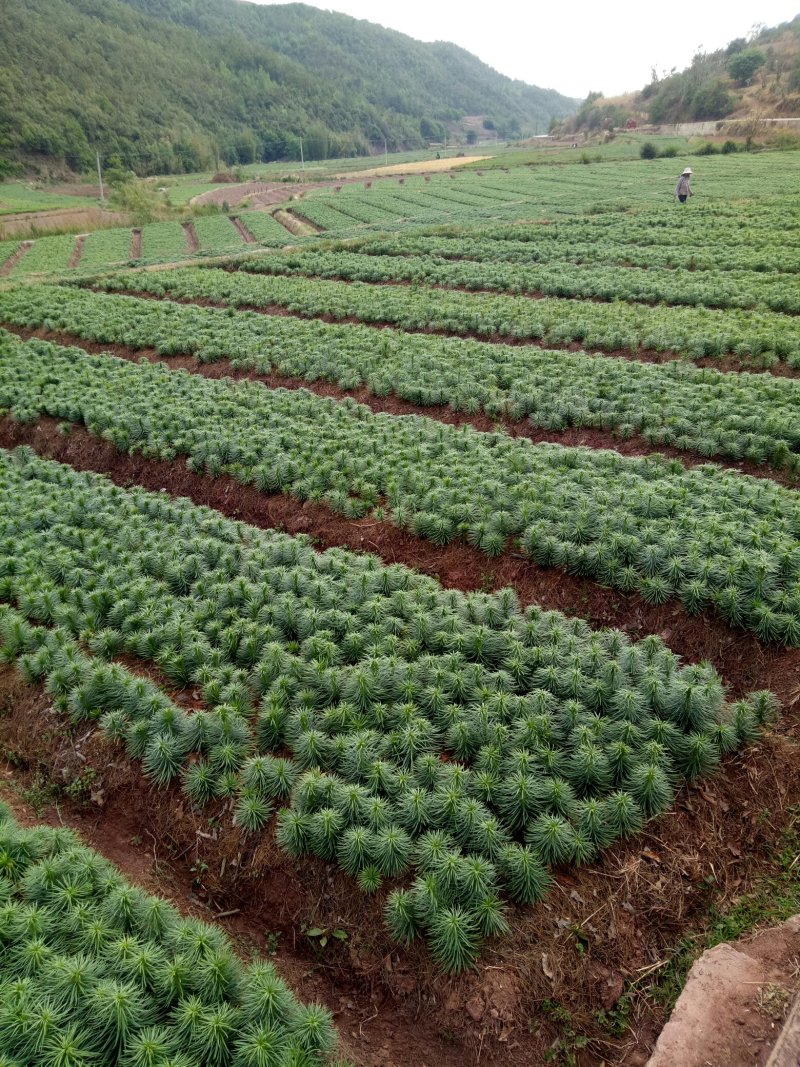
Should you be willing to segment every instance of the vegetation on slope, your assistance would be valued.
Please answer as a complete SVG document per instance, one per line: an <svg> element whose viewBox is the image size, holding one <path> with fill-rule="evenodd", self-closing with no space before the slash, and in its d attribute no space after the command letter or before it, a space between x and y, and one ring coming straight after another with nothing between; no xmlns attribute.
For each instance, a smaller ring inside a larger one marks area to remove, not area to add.
<svg viewBox="0 0 800 1067"><path fill-rule="evenodd" d="M748 40L741 38L732 41L724 48L708 53L698 52L689 67L682 71L658 72L654 67L650 83L631 97L606 100L601 93L590 93L578 112L564 127L573 130L600 130L622 125L631 117L656 123L670 123L715 120L731 117L781 115L788 116L800 113L800 15L790 22L762 30Z"/></svg>
<svg viewBox="0 0 800 1067"><path fill-rule="evenodd" d="M122 1063L138 1067L261 1067L264 1063L317 1067L337 1043L330 1013L319 1004L300 1004L269 962L256 961L246 967L235 955L227 937L218 928L193 918L182 918L165 900L148 894L124 880L113 865L64 827L18 827L5 804L0 803L0 1063L9 1066L28 1064L79 1067L110 1067Z"/></svg>
<svg viewBox="0 0 800 1067"><path fill-rule="evenodd" d="M96 149L107 159L142 174L194 171L224 162L242 163L299 157L299 139L302 135L306 158L368 154L371 143L415 147L444 136L444 123L481 113L500 134L515 136L573 109L574 100L503 77L465 51L448 44L424 44L367 22L301 5L263 6L212 0L8 0L0 18L0 51L13 59L0 74L0 172L20 162L46 167L58 162L78 172L92 165ZM30 92L29 71L38 71L36 91Z"/></svg>

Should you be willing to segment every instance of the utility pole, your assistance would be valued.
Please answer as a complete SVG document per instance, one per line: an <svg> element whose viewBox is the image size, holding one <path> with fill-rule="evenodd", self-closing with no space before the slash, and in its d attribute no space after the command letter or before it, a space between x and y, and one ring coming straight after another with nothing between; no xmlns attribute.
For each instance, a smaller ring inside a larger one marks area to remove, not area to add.
<svg viewBox="0 0 800 1067"><path fill-rule="evenodd" d="M388 167L388 146L386 137L384 136L385 162L385 163Z"/></svg>
<svg viewBox="0 0 800 1067"><path fill-rule="evenodd" d="M302 170L306 169L304 165L303 144L302 137L299 138L300 144L301 166Z"/></svg>
<svg viewBox="0 0 800 1067"><path fill-rule="evenodd" d="M105 202L104 191L102 176L101 166L100 161L99 150L96 153L97 170L99 182L100 192L100 201L102 205Z"/></svg>

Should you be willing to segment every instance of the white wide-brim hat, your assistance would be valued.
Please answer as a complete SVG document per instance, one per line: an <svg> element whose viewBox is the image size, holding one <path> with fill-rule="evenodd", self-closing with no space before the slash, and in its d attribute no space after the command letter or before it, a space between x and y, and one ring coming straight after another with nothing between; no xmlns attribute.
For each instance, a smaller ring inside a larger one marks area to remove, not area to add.
<svg viewBox="0 0 800 1067"><path fill-rule="evenodd" d="M682 175L690 175L693 173L691 168L687 167L682 173Z"/></svg>

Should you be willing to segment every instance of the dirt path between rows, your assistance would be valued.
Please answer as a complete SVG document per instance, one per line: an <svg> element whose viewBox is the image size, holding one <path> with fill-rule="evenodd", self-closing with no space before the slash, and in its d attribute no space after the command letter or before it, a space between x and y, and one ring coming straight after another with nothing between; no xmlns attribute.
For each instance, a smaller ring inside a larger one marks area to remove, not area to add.
<svg viewBox="0 0 800 1067"><path fill-rule="evenodd" d="M224 203L233 207L241 204L244 200L248 200L252 208L271 208L278 204L282 204L311 189L333 188L333 181L301 182L254 182L226 185L200 194L190 200L190 204L201 206L211 204L221 207Z"/></svg>
<svg viewBox="0 0 800 1067"><path fill-rule="evenodd" d="M298 277L304 279L377 286L413 287L423 285L425 289L479 296L500 297L517 297L534 301L558 299L566 299L581 303L609 304L621 301L629 305L652 308L658 306L680 309L688 309L699 306L719 311L766 311L794 318L800 317L800 311L775 309L768 303L758 303L746 306L711 302L701 305L667 301L663 299L631 296L625 297L575 293L549 293L542 290L530 290L496 287L471 287L461 284L449 284L428 279L398 278L377 279L356 277L345 274L320 274L309 271L288 268L284 271L264 272L246 265L232 264L227 268L231 274L237 272L268 277ZM326 231L310 222L318 234ZM308 222L298 211L292 212Z"/></svg>
<svg viewBox="0 0 800 1067"><path fill-rule="evenodd" d="M492 559L463 541L440 547L390 523L369 518L352 522L323 504L303 503L285 494L268 495L225 476L212 478L191 472L182 460L173 463L118 453L112 443L96 437L75 423L63 434L54 418L42 417L34 424L14 422L8 415L0 421L0 447L13 448L20 444L30 444L40 455L105 475L121 486L140 485L154 491L164 489L215 509L227 516L263 528L278 528L292 534L306 533L323 547L343 547L373 553L388 563L401 563L436 578L446 587L468 591L514 587L523 606L533 604L583 618L594 628L618 627L635 640L650 634L659 635L672 650L689 662L712 661L735 699L755 689L770 688L790 708L800 702L800 648L788 649L762 645L753 633L733 629L715 615L691 616L675 601L659 606L648 604L637 594L626 594L553 568L542 568L512 548Z"/></svg>
<svg viewBox="0 0 800 1067"><path fill-rule="evenodd" d="M229 220L236 230L241 236L245 243L250 244L256 244L256 239L240 218L236 216L229 216Z"/></svg>
<svg viewBox="0 0 800 1067"><path fill-rule="evenodd" d="M322 397L338 400L349 397L379 413L420 416L455 426L468 425L481 432L503 431L515 438L523 438L535 444L552 443L566 446L611 450L628 457L643 457L657 454L678 460L688 469L712 462L723 468L793 488L797 487L797 480L786 472L747 460L735 460L718 456L710 458L669 446L652 445L639 433L623 439L614 431L588 427L559 429L537 427L528 419L514 421L507 417L459 412L446 405L423 406L405 400L393 392L378 397L364 386L346 391L336 383L324 380L310 381L302 377L289 376L273 371L268 374L233 366L228 358L203 363L191 355L161 355L154 349L137 349L119 344L106 344L61 331L48 331L44 327L28 328L2 322L1 327L27 341L33 337L68 347L76 346L94 354L109 354L135 362L145 358L151 362L163 362L173 369L184 369L210 379L228 378L259 382L270 388L304 389Z"/></svg>
<svg viewBox="0 0 800 1067"><path fill-rule="evenodd" d="M284 203L310 190L327 189L334 193L336 185L360 183L385 180L403 185L405 173L410 175L449 171L483 157L463 157L424 161L368 169L364 171L343 174L326 180L310 181L293 180L284 182L254 181L223 185L200 194L189 201L191 205L215 204L221 207L225 203L235 207L247 198L253 208L268 207Z"/></svg>
<svg viewBox="0 0 800 1067"><path fill-rule="evenodd" d="M87 234L81 234L76 237L75 245L74 247L68 263L68 269L74 269L78 267L81 259Z"/></svg>
<svg viewBox="0 0 800 1067"><path fill-rule="evenodd" d="M189 254L197 254L200 250L200 245L193 222L187 221L181 224L184 230L186 237L187 250Z"/></svg>
<svg viewBox="0 0 800 1067"><path fill-rule="evenodd" d="M265 182L254 181L242 183L227 184L219 188L209 190L194 197L188 202L192 205L203 205L214 204L220 207L226 203L232 206L240 204L244 199L258 197L259 205L266 206L286 201L295 195L300 186L293 182ZM310 188L317 187L315 182L309 185L303 185L302 188Z"/></svg>
<svg viewBox="0 0 800 1067"><path fill-rule="evenodd" d="M230 803L219 801L195 814L177 787L156 789L117 745L84 724L73 730L39 685L25 686L11 667L0 667L0 749L13 763L14 792L3 791L26 821L34 821L32 812L20 804L18 790L33 787L28 796L39 796L48 780L61 787L92 767L94 801L78 806L62 794L46 821L72 826L136 882L173 899L183 909L220 922L243 950L275 951L275 963L303 999L322 999L334 1012L347 1054L358 1067L546 1067L555 1052L572 1053L575 1067L642 1067L665 1019L664 992L654 995L659 975L688 944L702 948L703 933L716 916L778 874L777 856L798 816L800 781L794 770L800 750L797 739L782 731L797 718L726 759L718 775L681 789L672 808L630 841L616 844L588 867L556 870L553 890L538 907L510 908L511 935L487 941L475 969L453 980L438 974L420 944L403 950L389 940L380 916L387 888L371 898L354 891L352 881L334 867L311 858L293 861L276 847L271 826L252 838L231 825ZM301 931L311 927L343 930L347 937L321 952Z"/></svg>
<svg viewBox="0 0 800 1067"><path fill-rule="evenodd" d="M311 236L323 232L322 228L311 222L294 209L288 210L278 210L273 213L273 218L291 233L295 236Z"/></svg>
<svg viewBox="0 0 800 1067"><path fill-rule="evenodd" d="M792 367L782 362L766 367L758 363L755 356L752 362L729 354L722 356L693 358L673 350L658 351L646 348L605 350L584 348L578 341L561 343L526 337L458 332L436 327L407 328L391 320L365 321L354 315L336 315L330 312L318 313L291 310L282 305L231 304L206 297L191 298L174 295L159 295L130 288L122 290L111 290L117 295L127 295L142 299L165 300L181 304L202 307L234 308L239 311L250 311L264 315L292 317L341 325L357 325L375 329L391 329L400 333L447 337L489 344L502 344L517 347L534 347L546 351L566 351L591 357L613 357L658 365L674 362L690 363L697 367L714 369L724 372L766 373L776 377L800 378L800 367ZM97 292L107 291L98 287Z"/></svg>
<svg viewBox="0 0 800 1067"><path fill-rule="evenodd" d="M27 253L32 246L34 242L30 240L22 242L12 255L0 266L0 277L8 277L14 269Z"/></svg>
<svg viewBox="0 0 800 1067"><path fill-rule="evenodd" d="M382 925L379 914L358 915L359 895L331 865L293 861L278 850L271 827L255 838L246 838L231 825L229 803L212 805L225 832L217 832L209 812L195 813L178 788L156 789L118 747L94 727L71 733L40 686L25 686L11 668L0 666L0 706L4 711L0 734L3 751L12 755L14 765L0 761L0 798L10 804L22 825L66 825L78 832L85 842L114 863L126 877L149 892L168 897L181 911L222 925L245 960L268 955L302 1000L323 1002L332 1011L346 1056L359 1067L458 1067L464 1063L464 1044L442 1034L435 1019L423 1010L420 995L404 996L393 988L393 982L411 982L411 966L391 957L392 947L383 936L387 955L377 955L369 940L371 930ZM88 765L99 775L91 785L97 803L76 805L63 795L39 817L20 796L25 787L50 777L60 784L85 771ZM362 924L360 936L344 943L334 938L325 953L301 931L322 924L327 928L355 930ZM50 741L36 743L38 730L47 732Z"/></svg>

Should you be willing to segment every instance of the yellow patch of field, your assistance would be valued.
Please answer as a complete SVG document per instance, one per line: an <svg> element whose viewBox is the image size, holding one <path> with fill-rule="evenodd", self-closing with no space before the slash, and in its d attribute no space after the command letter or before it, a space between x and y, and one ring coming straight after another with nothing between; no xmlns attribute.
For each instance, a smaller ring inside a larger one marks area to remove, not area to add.
<svg viewBox="0 0 800 1067"><path fill-rule="evenodd" d="M365 178L384 175L429 173L449 170L457 167L491 158L491 156L481 155L483 156L468 156L456 158L447 158L413 162L373 168L366 170L339 175L340 178Z"/></svg>

